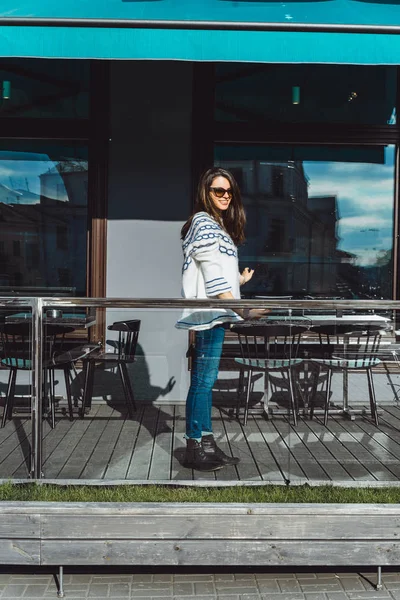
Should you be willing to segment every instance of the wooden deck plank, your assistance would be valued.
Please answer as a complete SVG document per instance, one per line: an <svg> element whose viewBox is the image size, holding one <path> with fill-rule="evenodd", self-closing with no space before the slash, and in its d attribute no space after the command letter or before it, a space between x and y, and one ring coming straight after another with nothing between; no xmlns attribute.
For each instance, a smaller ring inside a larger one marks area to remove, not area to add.
<svg viewBox="0 0 400 600"><path fill-rule="evenodd" d="M309 426L309 422L300 418L298 428L298 435L301 436L303 443L306 444L310 452L312 458L322 466L331 481L337 480L341 481L352 480L352 478L343 466L339 463L337 459L322 442L320 436L315 433Z"/></svg>
<svg viewBox="0 0 400 600"><path fill-rule="evenodd" d="M19 469L25 476L29 476L29 469L27 457L29 455L31 443L31 419L24 419L22 426L18 428L15 436L8 437L7 439L1 447L1 462L0 466L1 476L5 478L13 477L15 472Z"/></svg>
<svg viewBox="0 0 400 600"><path fill-rule="evenodd" d="M291 429L286 438L288 447L309 480L330 480L329 474L317 456L321 446L318 442L318 438L312 434L303 420L299 419L296 427L290 422ZM310 446L310 437L314 442L314 447L312 452ZM325 458L328 456L326 452Z"/></svg>
<svg viewBox="0 0 400 600"><path fill-rule="evenodd" d="M230 419L226 408L213 407L213 410L216 417L213 422L213 433L218 446L227 456L234 456L228 438L225 426L225 421ZM216 479L221 481L238 480L238 475L237 468L233 465L229 465L215 472Z"/></svg>
<svg viewBox="0 0 400 600"><path fill-rule="evenodd" d="M256 422L276 462L279 466L285 480L291 480L306 479L305 474L295 459L291 454L285 442L285 436L288 434L289 426L285 416L279 416L272 419L256 418Z"/></svg>
<svg viewBox="0 0 400 600"><path fill-rule="evenodd" d="M355 436L350 432L352 421L346 421L346 428L342 427L342 422L345 421L341 418L332 418L329 419L329 429L335 436L340 443L351 452L351 453L369 473L368 479L373 480L379 480L387 478L388 482L389 481L394 479L393 474L381 464L371 452L366 447L359 443Z"/></svg>
<svg viewBox="0 0 400 600"><path fill-rule="evenodd" d="M173 433L174 411L173 406L167 405L159 408L159 412L153 453L148 478L151 480L166 480L170 479L173 441Z"/></svg>
<svg viewBox="0 0 400 600"><path fill-rule="evenodd" d="M131 462L144 410L144 406L138 408L137 412L135 416L135 420L128 419L124 421L118 438L116 442L104 475L104 479L111 480L120 480L125 479Z"/></svg>
<svg viewBox="0 0 400 600"><path fill-rule="evenodd" d="M117 441L124 422L124 420L120 415L119 411L113 410L110 414L107 422L95 446L93 451L84 468L81 475L81 479L101 479L103 478Z"/></svg>
<svg viewBox="0 0 400 600"><path fill-rule="evenodd" d="M171 472L171 480L193 480L193 470L185 468L183 465L186 443L184 437L186 428L185 415L185 405L176 405L174 413L174 426L172 451Z"/></svg>
<svg viewBox="0 0 400 600"><path fill-rule="evenodd" d="M107 424L110 412L110 408L106 405L99 405L97 413L95 417L91 419L89 425L84 434L78 442L59 473L59 477L67 479L74 478L80 478L85 467L93 452L98 440Z"/></svg>
<svg viewBox="0 0 400 600"><path fill-rule="evenodd" d="M277 464L270 447L266 441L254 416L250 415L246 426L243 426L243 430L246 436L250 450L260 472L261 478L266 481L273 481L279 483L284 482L285 477Z"/></svg>
<svg viewBox="0 0 400 600"><path fill-rule="evenodd" d="M154 446L155 435L159 413L158 408L150 405L144 407L143 415L138 434L134 451L127 475L127 479L132 479L147 480L151 464Z"/></svg>
<svg viewBox="0 0 400 600"><path fill-rule="evenodd" d="M50 478L57 478L71 455L93 421L100 407L98 406L93 406L90 415L82 419L76 419L73 423L73 427L69 430L68 435L64 436L54 451L46 457L43 467L45 477ZM57 427L54 432L57 433Z"/></svg>
<svg viewBox="0 0 400 600"><path fill-rule="evenodd" d="M241 481L247 480L252 481L262 480L259 470L253 456L247 437L246 431L237 420L227 420L225 423L226 434L234 455L240 458L240 462L237 466L237 472Z"/></svg>
<svg viewBox="0 0 400 600"><path fill-rule="evenodd" d="M372 434L378 433L374 425L374 431L367 435L361 426L362 418L357 421L351 421L345 425L341 424L343 431L353 436L356 441L359 448L363 448L373 457L370 461L373 465L373 469L371 469L367 460L364 464L378 480L398 480L400 476L400 464L397 459L382 446L375 438ZM363 425L367 426L365 421Z"/></svg>
<svg viewBox="0 0 400 600"><path fill-rule="evenodd" d="M328 427L325 428L321 420L317 419L307 421L308 426L319 439L322 444L326 446L327 450L336 458L337 462L346 470L351 478L355 480L365 480L367 481L371 479L369 471L364 466L341 441L339 441L335 434L331 429L333 419L328 420Z"/></svg>

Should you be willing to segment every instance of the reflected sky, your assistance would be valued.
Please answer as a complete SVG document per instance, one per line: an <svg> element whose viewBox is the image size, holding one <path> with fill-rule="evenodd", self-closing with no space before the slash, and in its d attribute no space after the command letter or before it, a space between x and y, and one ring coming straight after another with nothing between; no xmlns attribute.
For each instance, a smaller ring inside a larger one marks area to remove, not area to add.
<svg viewBox="0 0 400 600"><path fill-rule="evenodd" d="M393 145L385 149L385 164L331 162L327 163L304 161L304 167L309 183L308 193L311 198L317 196L336 196L338 208L338 223L339 249L356 255L358 264L364 266L375 264L377 259L385 251L392 250L393 240L393 209L394 187L394 172L395 150Z"/></svg>

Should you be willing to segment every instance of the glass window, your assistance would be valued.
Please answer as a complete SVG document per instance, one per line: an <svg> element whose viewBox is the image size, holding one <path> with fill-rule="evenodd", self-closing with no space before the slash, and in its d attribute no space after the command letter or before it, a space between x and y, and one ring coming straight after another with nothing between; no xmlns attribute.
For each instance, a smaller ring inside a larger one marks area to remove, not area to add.
<svg viewBox="0 0 400 600"><path fill-rule="evenodd" d="M394 181L395 147L345 148L233 146L217 146L215 164L231 170L240 183L247 216L246 242L239 250L241 267L255 267L255 275L242 291L247 295L292 295L296 297L392 298Z"/></svg>
<svg viewBox="0 0 400 600"><path fill-rule="evenodd" d="M88 167L86 146L52 146L51 142L0 141L0 236L3 245L0 249L0 294L10 288L17 292L42 293L51 291L73 295L86 295L87 191Z"/></svg>
<svg viewBox="0 0 400 600"><path fill-rule="evenodd" d="M2 59L0 63L0 117L53 118L87 118L89 111L89 61L81 60L10 59Z"/></svg>
<svg viewBox="0 0 400 600"><path fill-rule="evenodd" d="M267 121L294 123L341 123L391 125L396 124L396 67L341 65L298 65L250 64L224 63L216 65L216 120L223 122L250 122Z"/></svg>

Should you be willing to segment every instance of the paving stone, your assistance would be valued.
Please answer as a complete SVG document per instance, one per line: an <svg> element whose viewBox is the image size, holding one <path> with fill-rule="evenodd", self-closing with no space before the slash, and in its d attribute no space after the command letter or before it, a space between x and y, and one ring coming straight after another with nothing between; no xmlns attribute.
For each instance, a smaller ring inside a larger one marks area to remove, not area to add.
<svg viewBox="0 0 400 600"><path fill-rule="evenodd" d="M112 597L128 597L128 599L131 595L130 583L110 583L109 588L109 595Z"/></svg>
<svg viewBox="0 0 400 600"><path fill-rule="evenodd" d="M326 600L326 597L324 593L322 592L318 592L314 593L306 593L305 596L305 600Z"/></svg>
<svg viewBox="0 0 400 600"><path fill-rule="evenodd" d="M269 594L271 595L263 595L261 596L261 600L305 600L305 598L304 594L300 593L281 593L277 595Z"/></svg>
<svg viewBox="0 0 400 600"><path fill-rule="evenodd" d="M104 583L131 583L132 581L132 576L128 575L127 576L123 575L94 575L92 578L92 583L97 583L95 584Z"/></svg>
<svg viewBox="0 0 400 600"><path fill-rule="evenodd" d="M391 597L388 591L384 589L378 590L372 588L368 592L367 590L360 592L347 592L349 600L363 600L367 599L370 600L375 599L391 598Z"/></svg>
<svg viewBox="0 0 400 600"><path fill-rule="evenodd" d="M214 582L195 582L194 585L194 593L196 596L201 595L215 595L216 593ZM218 594L224 593L219 589Z"/></svg>
<svg viewBox="0 0 400 600"><path fill-rule="evenodd" d="M239 591L241 596L248 594L258 594L258 589L255 587L247 587L249 588L241 587L239 590L236 586L233 586L229 587L221 588L217 589L218 597L222 596L220 597L226 598L226 595L235 595Z"/></svg>
<svg viewBox="0 0 400 600"><path fill-rule="evenodd" d="M153 575L149 574L133 574L132 577L132 582L152 582L153 580Z"/></svg>
<svg viewBox="0 0 400 600"><path fill-rule="evenodd" d="M304 572L302 573L296 573L294 574L295 578L299 580L304 579L310 579L314 578L315 579L317 578L317 574L316 573L312 573Z"/></svg>
<svg viewBox="0 0 400 600"><path fill-rule="evenodd" d="M92 577L94 577L90 574L73 574L71 578L71 583L89 583L92 581Z"/></svg>
<svg viewBox="0 0 400 600"><path fill-rule="evenodd" d="M343 588L339 579L325 578L317 579L304 579L299 582L302 590L305 592L318 591L326 591L330 590L335 591L341 591ZM362 586L361 588L363 591L364 589Z"/></svg>
<svg viewBox="0 0 400 600"><path fill-rule="evenodd" d="M175 574L174 577L174 581L185 581L189 580L193 582L212 581L214 580L213 575L205 574L198 574L192 573L194 574Z"/></svg>
<svg viewBox="0 0 400 600"><path fill-rule="evenodd" d="M89 588L88 595L88 597L92 598L95 597L95 598L100 597L106 597L108 596L109 588L108 584L94 584L92 583Z"/></svg>
<svg viewBox="0 0 400 600"><path fill-rule="evenodd" d="M227 582L221 581L215 582L217 589L221 589L225 586L226 587L232 587L232 584L233 585L238 588L238 594L243 593L240 588L247 587L252 587L257 588L257 581L255 577L254 576L250 579L244 579L236 580L235 578L234 582Z"/></svg>
<svg viewBox="0 0 400 600"><path fill-rule="evenodd" d="M230 581L234 581L235 579L235 575L233 574L227 574L224 573L220 574L215 574L214 577L215 582Z"/></svg>
<svg viewBox="0 0 400 600"><path fill-rule="evenodd" d="M8 584L5 588L2 595L3 597L10 598L22 597L24 592L25 592L26 586L27 585L21 584Z"/></svg>
<svg viewBox="0 0 400 600"><path fill-rule="evenodd" d="M258 581L258 584L259 592L263 594L272 593L279 593L280 589L277 581L272 579L270 580L264 580Z"/></svg>
<svg viewBox="0 0 400 600"><path fill-rule="evenodd" d="M173 594L177 596L181 596L192 595L194 594L194 584L190 582L175 582L173 586Z"/></svg>
<svg viewBox="0 0 400 600"><path fill-rule="evenodd" d="M271 573L265 572L267 573L257 573L256 578L259 579L294 579L296 578L294 573L290 573L270 572Z"/></svg>
<svg viewBox="0 0 400 600"><path fill-rule="evenodd" d="M169 574L156 574L154 575L153 576L153 582L158 583L160 582L171 583L173 582L173 575Z"/></svg>
<svg viewBox="0 0 400 600"><path fill-rule="evenodd" d="M240 600L260 600L260 598L259 594L245 594L239 596ZM222 595L221 599L227 598L223 596Z"/></svg>
<svg viewBox="0 0 400 600"><path fill-rule="evenodd" d="M234 577L235 581L255 581L255 574L251 573L238 573L240 574L235 574Z"/></svg>
<svg viewBox="0 0 400 600"><path fill-rule="evenodd" d="M361 581L360 578L355 577L349 578L351 577L348 577L344 578L340 578L340 580L341 584L345 591L364 591L366 588Z"/></svg>
<svg viewBox="0 0 400 600"><path fill-rule="evenodd" d="M133 581L131 585L132 590L139 595L144 590L148 591L149 590L155 591L155 595L159 595L158 592L168 593L168 590L171 594L172 586L165 582L139 582Z"/></svg>
<svg viewBox="0 0 400 600"><path fill-rule="evenodd" d="M27 585L26 589L23 595L25 597L37 597L41 598L46 591L47 591L48 585L48 584L44 585L38 584L37 585L33 584L28 584L30 585Z"/></svg>
<svg viewBox="0 0 400 600"><path fill-rule="evenodd" d="M11 581L13 576L10 574L0 574L0 583L3 584L3 583L5 584Z"/></svg>
<svg viewBox="0 0 400 600"><path fill-rule="evenodd" d="M278 582L281 592L286 593L291 592L289 593L301 592L301 589L298 582L293 578L294 579L285 578L287 579L278 579ZM302 585L303 587L303 583L302 581Z"/></svg>
<svg viewBox="0 0 400 600"><path fill-rule="evenodd" d="M327 600L348 600L348 597L346 593L344 592L329 592L329 590L326 594L326 596Z"/></svg>

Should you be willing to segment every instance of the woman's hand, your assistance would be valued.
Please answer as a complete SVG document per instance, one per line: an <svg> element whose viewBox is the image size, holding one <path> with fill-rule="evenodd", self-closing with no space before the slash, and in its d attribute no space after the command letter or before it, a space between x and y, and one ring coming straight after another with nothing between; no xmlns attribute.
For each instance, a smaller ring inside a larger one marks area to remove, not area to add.
<svg viewBox="0 0 400 600"><path fill-rule="evenodd" d="M250 281L254 273L254 269L249 269L251 268L246 267L240 275L240 285L243 285L249 281Z"/></svg>

